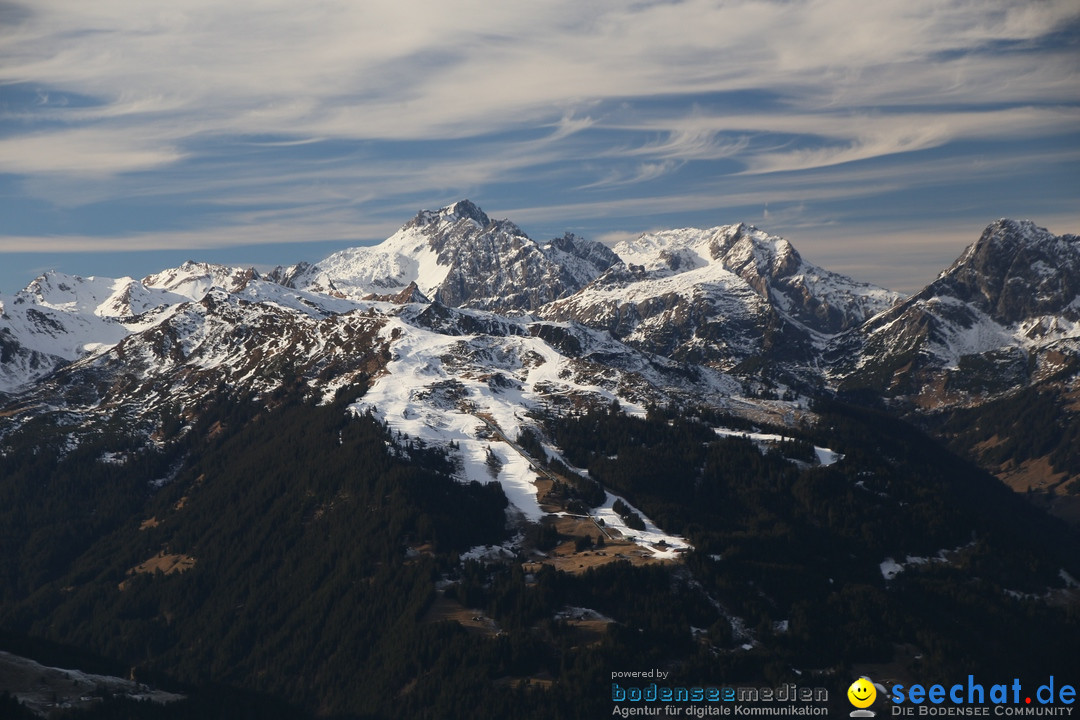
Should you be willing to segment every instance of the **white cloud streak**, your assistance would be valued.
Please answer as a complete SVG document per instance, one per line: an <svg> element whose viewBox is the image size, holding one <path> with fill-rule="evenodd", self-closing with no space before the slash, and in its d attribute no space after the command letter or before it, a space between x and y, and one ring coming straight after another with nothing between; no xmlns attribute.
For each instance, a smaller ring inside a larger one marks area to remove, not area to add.
<svg viewBox="0 0 1080 720"><path fill-rule="evenodd" d="M76 129L36 133L0 139L0 172L20 174L63 173L85 176L99 176L122 172L140 171L175 163L185 156L169 141L126 135L100 128L80 128Z"/></svg>
<svg viewBox="0 0 1080 720"><path fill-rule="evenodd" d="M79 3L68 0L33 0L28 19L0 33L0 83L30 83L50 93L77 93L97 101L89 107L44 108L48 118L106 122L103 131L123 136L128 128L106 121L128 119L155 126L163 144L178 143L195 133L382 139L467 137L516 125L536 125L596 100L763 89L787 96L796 113L893 101L913 103L956 101L1042 102L1059 98L1065 88L1076 93L1074 52L971 56L989 43L1029 41L1080 17L1076 2L1052 0L1034 3L919 0L868 3L857 0L742 1L718 3L707 0L633 5L620 2L497 3L479 0L435 4L417 0L315 1L301 5L284 0L182 0L163 6L120 0Z"/></svg>
<svg viewBox="0 0 1080 720"><path fill-rule="evenodd" d="M2 238L3 252L27 253L124 252L155 250L214 250L224 247L287 244L299 242L306 233L314 232L318 241L337 240L356 243L389 236L401 223L386 222L364 223L326 219L321 222L313 222L308 216L298 223L280 215L268 218L257 215L248 216L246 223L239 225L220 225L196 231L154 231L107 237L84 235L9 235Z"/></svg>

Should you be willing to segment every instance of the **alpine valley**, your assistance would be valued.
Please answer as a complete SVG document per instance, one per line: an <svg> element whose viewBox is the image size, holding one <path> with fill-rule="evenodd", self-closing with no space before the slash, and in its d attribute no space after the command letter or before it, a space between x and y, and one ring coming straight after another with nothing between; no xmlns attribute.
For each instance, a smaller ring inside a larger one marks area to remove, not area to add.
<svg viewBox="0 0 1080 720"><path fill-rule="evenodd" d="M0 304L0 651L0 713L5 717L143 718L148 717L530 718L611 716L613 673L664 669L672 684L827 687L832 709L847 711L844 690L861 673L881 682L950 682L972 673L990 682L1080 679L1080 238L1012 220L997 220L936 280L910 298L813 266L786 240L747 225L661 231L610 247L569 234L542 243L464 200L437 211L422 211L385 242L266 272L192 262L137 280L46 273ZM62 682L46 682L48 666L63 668Z"/></svg>

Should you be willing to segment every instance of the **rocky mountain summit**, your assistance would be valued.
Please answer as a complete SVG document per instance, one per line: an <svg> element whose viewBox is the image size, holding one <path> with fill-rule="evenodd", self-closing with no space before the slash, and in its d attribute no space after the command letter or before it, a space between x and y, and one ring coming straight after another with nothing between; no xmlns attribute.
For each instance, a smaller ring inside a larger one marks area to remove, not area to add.
<svg viewBox="0 0 1080 720"><path fill-rule="evenodd" d="M317 264L280 271L279 276L288 286L356 299L401 292L413 282L423 297L454 307L465 307L504 312L529 312L580 289L619 259L606 246L568 234L544 244L537 243L509 220L493 221L473 203L464 200L437 211L422 211L391 237L377 246L353 248L334 254Z"/></svg>
<svg viewBox="0 0 1080 720"><path fill-rule="evenodd" d="M1080 314L1080 239L1073 235L1056 236L1028 221L998 220L947 269L921 291L838 340L831 356L834 377L842 377L840 386L863 386L929 408L977 403L1020 389L1054 374L1067 358L1076 358Z"/></svg>

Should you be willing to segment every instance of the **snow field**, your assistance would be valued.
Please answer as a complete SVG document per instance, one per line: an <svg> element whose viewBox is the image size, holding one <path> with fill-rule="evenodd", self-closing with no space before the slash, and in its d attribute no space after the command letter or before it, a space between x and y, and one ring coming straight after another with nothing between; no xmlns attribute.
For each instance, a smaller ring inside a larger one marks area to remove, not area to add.
<svg viewBox="0 0 1080 720"><path fill-rule="evenodd" d="M548 514L538 506L535 481L539 473L529 460L503 439L513 441L528 424L525 413L540 406L545 393L537 390L537 385L561 391L595 395L608 402L616 397L601 387L568 381L568 360L537 337L519 336L500 338L472 336L447 336L412 326L399 318L392 318L380 332L391 344L392 360L365 396L349 408L357 414L370 410L394 430L428 444L448 447L452 441L459 446L460 479L485 483L497 478L513 507L534 523ZM647 525L644 533L628 528L612 508L618 497L609 493L603 506L593 511L609 530L616 530L661 557L675 557L675 550L689 547L684 539L668 535L638 511ZM485 379L497 370L519 382L521 387L495 387ZM470 351L483 356L483 364L470 367ZM498 458L498 472L493 475L488 453ZM628 402L622 405L631 412L644 413L644 409ZM443 361L456 365L451 374ZM492 366L492 357L500 358L500 364ZM662 541L669 547L653 548Z"/></svg>

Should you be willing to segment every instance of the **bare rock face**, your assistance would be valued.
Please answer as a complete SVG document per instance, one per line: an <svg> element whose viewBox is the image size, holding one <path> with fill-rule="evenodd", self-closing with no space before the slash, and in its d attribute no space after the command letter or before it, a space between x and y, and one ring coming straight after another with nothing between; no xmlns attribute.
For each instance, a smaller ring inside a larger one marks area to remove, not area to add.
<svg viewBox="0 0 1080 720"><path fill-rule="evenodd" d="M919 293L919 297L949 296L972 306L1002 325L1016 324L1030 318L1048 315L1057 315L1074 322L1080 317L1080 308L1075 301L1080 292L1080 237L1073 235L1056 236L1031 222L1002 219L988 226L980 238L936 281Z"/></svg>
<svg viewBox="0 0 1080 720"><path fill-rule="evenodd" d="M938 279L904 302L837 340L825 355L841 387L870 389L929 409L971 405L1024 388L1046 375L1047 354L1071 356L1076 355L1077 323L1080 318L1080 239L1072 235L1056 236L1028 221L1000 220L990 225Z"/></svg>

